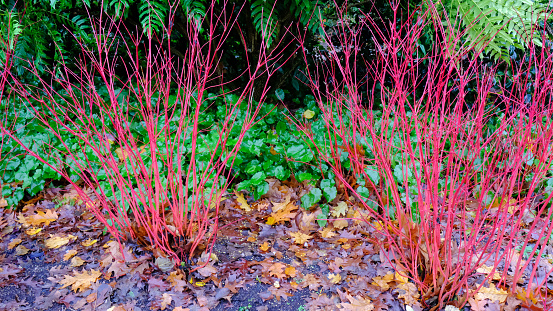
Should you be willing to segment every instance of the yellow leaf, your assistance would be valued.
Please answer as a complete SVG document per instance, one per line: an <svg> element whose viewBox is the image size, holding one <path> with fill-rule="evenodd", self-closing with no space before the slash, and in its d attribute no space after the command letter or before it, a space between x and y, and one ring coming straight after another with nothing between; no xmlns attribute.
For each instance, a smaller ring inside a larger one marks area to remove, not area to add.
<svg viewBox="0 0 553 311"><path fill-rule="evenodd" d="M307 110L303 113L303 117L307 118L305 119L310 119L314 117L315 113L315 112L311 110Z"/></svg>
<svg viewBox="0 0 553 311"><path fill-rule="evenodd" d="M396 271L395 274L395 280L402 284L404 283L408 283L408 279L405 275L404 277L405 274L401 274Z"/></svg>
<svg viewBox="0 0 553 311"><path fill-rule="evenodd" d="M41 232L42 228L30 228L25 231L27 234L33 236L31 235L35 235L40 232Z"/></svg>
<svg viewBox="0 0 553 311"><path fill-rule="evenodd" d="M68 250L64 256L64 260L66 260L66 261L70 259L75 255L77 254L77 251L75 250Z"/></svg>
<svg viewBox="0 0 553 311"><path fill-rule="evenodd" d="M341 275L339 274L335 274L329 273L328 278L331 282L331 283L336 284L338 284L341 280Z"/></svg>
<svg viewBox="0 0 553 311"><path fill-rule="evenodd" d="M18 245L22 242L22 240L18 238L14 239L8 244L8 249L10 250L17 246Z"/></svg>
<svg viewBox="0 0 553 311"><path fill-rule="evenodd" d="M398 298L400 298L404 299L405 303L408 305L413 305L418 304L418 299L420 295L415 284L411 283L407 282L409 283L404 283L397 285L396 289L399 289L399 293Z"/></svg>
<svg viewBox="0 0 553 311"><path fill-rule="evenodd" d="M78 267L84 264L85 262L84 260L77 256L76 256L72 258L70 264L71 267Z"/></svg>
<svg viewBox="0 0 553 311"><path fill-rule="evenodd" d="M338 218L342 216L343 215L344 217L347 213L348 209L347 203L343 201L339 201L341 202L338 202L337 206L333 207L331 214L335 217Z"/></svg>
<svg viewBox="0 0 553 311"><path fill-rule="evenodd" d="M20 245L16 247L15 253L17 256L21 256L26 255L29 251L29 249L22 245Z"/></svg>
<svg viewBox="0 0 553 311"><path fill-rule="evenodd" d="M498 301L503 304L506 300L508 296L508 292L502 289L497 289L493 283L490 283L490 287L489 288L483 287L480 288L474 297L475 297L476 300L482 300L489 299L493 302Z"/></svg>
<svg viewBox="0 0 553 311"><path fill-rule="evenodd" d="M198 281L199 282L195 282L194 285L198 287L202 287L206 285L206 283Z"/></svg>
<svg viewBox="0 0 553 311"><path fill-rule="evenodd" d="M269 250L270 246L269 246L268 242L265 241L264 243L259 246L261 247L259 247L261 251L265 252Z"/></svg>
<svg viewBox="0 0 553 311"><path fill-rule="evenodd" d="M126 146L124 151L121 147L120 147L116 149L115 152L121 161L125 160L128 156L130 153L125 149L127 149ZM138 148L140 154L144 153L146 148L146 145L144 145ZM131 153L135 154L135 150L131 150L134 151ZM130 147L131 149L134 147Z"/></svg>
<svg viewBox="0 0 553 311"><path fill-rule="evenodd" d="M82 242L81 245L85 246L86 247L90 246L96 243L97 241L96 239L92 240L93 239L87 239L87 240Z"/></svg>
<svg viewBox="0 0 553 311"><path fill-rule="evenodd" d="M313 237L310 236L310 235L299 232L289 232L289 233L292 237L293 238L295 243L298 244L303 244Z"/></svg>
<svg viewBox="0 0 553 311"><path fill-rule="evenodd" d="M291 198L291 194L289 193L288 193L285 198L283 202L279 203L278 203L271 201L272 205L273 203L272 212L274 213L285 208L290 202Z"/></svg>
<svg viewBox="0 0 553 311"><path fill-rule="evenodd" d="M476 270L478 273L482 273L488 275L490 275L494 267L492 266L488 266L484 264L481 267ZM492 278L494 280L499 280L501 279L501 275L499 274L497 270L493 272L495 273L494 274Z"/></svg>
<svg viewBox="0 0 553 311"><path fill-rule="evenodd" d="M248 242L252 242L252 243L256 241L256 237L254 236L249 236L247 239Z"/></svg>
<svg viewBox="0 0 553 311"><path fill-rule="evenodd" d="M373 282L372 285L379 286L383 292L389 289L390 287L388 283L393 281L394 279L394 273L390 272L383 277L378 276L373 278Z"/></svg>
<svg viewBox="0 0 553 311"><path fill-rule="evenodd" d="M289 221L297 215L297 212L292 212L294 211L298 209L298 208L295 204L291 203L289 203L285 208L273 213L268 217L267 224L272 225L282 221Z"/></svg>
<svg viewBox="0 0 553 311"><path fill-rule="evenodd" d="M244 194L239 193L235 191L236 192L234 192L237 197L237 200L240 205L241 208L247 212L249 212L252 210L250 206L247 202L243 195Z"/></svg>
<svg viewBox="0 0 553 311"><path fill-rule="evenodd" d="M58 283L63 284L62 289L66 287L71 286L74 292L79 292L79 291L83 292L89 288L90 288L91 284L96 282L102 274L100 271L92 270L90 272L84 271L81 273L75 271L74 276L67 275L63 277L65 278Z"/></svg>
<svg viewBox="0 0 553 311"><path fill-rule="evenodd" d="M49 248L54 249L56 249L69 243L71 240L76 238L76 237L72 235L69 235L65 236L53 236L45 241L45 245Z"/></svg>

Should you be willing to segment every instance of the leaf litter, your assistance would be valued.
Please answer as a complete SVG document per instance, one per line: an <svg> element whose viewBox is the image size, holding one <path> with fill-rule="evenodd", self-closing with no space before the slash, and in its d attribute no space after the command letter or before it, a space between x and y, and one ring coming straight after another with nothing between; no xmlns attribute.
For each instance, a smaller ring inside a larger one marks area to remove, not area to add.
<svg viewBox="0 0 553 311"><path fill-rule="evenodd" d="M376 231L379 223L359 220L365 213L354 202L338 195L332 208L332 218L324 228L317 224L317 209L307 211L299 207L299 193L306 191L303 184L285 181L284 185L272 182L273 188L257 202L249 203L244 194L237 192L221 203L220 224L231 224L218 232L218 238L212 250L203 248L195 257L192 268L198 268L188 277L159 251L149 246L127 241L120 245L103 232L103 228L81 204L65 204L55 209L55 204L66 199L60 195L60 189L46 190L45 199L16 213L1 209L0 233L2 252L0 256L0 310L57 310L63 307L78 310L189 310L373 310L432 310L432 296L422 292L408 277L397 256L371 241L380 238ZM536 294L519 289L514 293L496 282L501 269L509 268L509 262L494 268L483 264L470 281L475 290L466 307L475 310L538 310L542 305ZM448 310L459 310L463 307L452 304ZM542 265L550 267L551 263L545 259ZM69 185L65 192L72 193Z"/></svg>

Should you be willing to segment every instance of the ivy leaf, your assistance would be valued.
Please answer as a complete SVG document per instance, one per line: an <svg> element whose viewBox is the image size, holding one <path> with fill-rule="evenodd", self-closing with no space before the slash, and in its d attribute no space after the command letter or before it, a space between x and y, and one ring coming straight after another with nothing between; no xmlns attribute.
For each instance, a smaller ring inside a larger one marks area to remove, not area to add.
<svg viewBox="0 0 553 311"><path fill-rule="evenodd" d="M263 195L267 193L269 189L269 184L265 181L258 185L255 192L254 193L254 198L255 200L259 200L261 197Z"/></svg>
<svg viewBox="0 0 553 311"><path fill-rule="evenodd" d="M334 180L330 179L324 179L323 181L322 179L320 186L327 201L328 202L332 201L336 196L337 194L337 187L336 189Z"/></svg>
<svg viewBox="0 0 553 311"><path fill-rule="evenodd" d="M286 180L290 175L290 172L282 166L279 166L275 168L275 177L282 181L282 180Z"/></svg>
<svg viewBox="0 0 553 311"><path fill-rule="evenodd" d="M305 194L301 199L301 204L303 208L307 210L310 208L315 204L321 200L322 194L321 190L318 188L312 188L309 193Z"/></svg>
<svg viewBox="0 0 553 311"><path fill-rule="evenodd" d="M376 166L368 166L365 168L365 172L367 175L375 185L378 185L380 178L378 171Z"/></svg>
<svg viewBox="0 0 553 311"><path fill-rule="evenodd" d="M261 184L266 178L266 176L264 172L260 171L253 175L250 181L251 185L252 185L256 186Z"/></svg>

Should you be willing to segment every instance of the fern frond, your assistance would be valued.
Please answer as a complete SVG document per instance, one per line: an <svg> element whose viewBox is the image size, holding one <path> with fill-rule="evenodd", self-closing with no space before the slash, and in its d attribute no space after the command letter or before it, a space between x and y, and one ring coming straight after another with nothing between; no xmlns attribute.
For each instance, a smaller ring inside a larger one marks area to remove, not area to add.
<svg viewBox="0 0 553 311"><path fill-rule="evenodd" d="M139 15L140 21L145 32L150 39L153 31L158 32L164 28L165 21L168 11L167 2L162 0L157 0L161 2L158 2L151 0L141 0L139 7Z"/></svg>
<svg viewBox="0 0 553 311"><path fill-rule="evenodd" d="M438 0L435 4L438 9L444 9L446 19L443 23L447 30L449 38L457 38L459 26L455 21L460 21L465 30L464 39L464 47L478 51L483 50L496 60L501 58L509 62L509 50L511 46L522 49L528 47L530 40L541 46L541 42L535 38L542 38L537 32L535 26L543 17L547 9L547 5L530 0Z"/></svg>
<svg viewBox="0 0 553 311"><path fill-rule="evenodd" d="M277 34L276 30L277 18L276 13L273 9L274 5L274 0L257 0L251 4L251 16L255 27L258 33L262 35L265 40L265 44L269 47L271 46Z"/></svg>
<svg viewBox="0 0 553 311"><path fill-rule="evenodd" d="M184 0L182 3L182 7L186 13L188 21L193 21L200 30L201 28L201 22L206 14L206 5L205 0Z"/></svg>

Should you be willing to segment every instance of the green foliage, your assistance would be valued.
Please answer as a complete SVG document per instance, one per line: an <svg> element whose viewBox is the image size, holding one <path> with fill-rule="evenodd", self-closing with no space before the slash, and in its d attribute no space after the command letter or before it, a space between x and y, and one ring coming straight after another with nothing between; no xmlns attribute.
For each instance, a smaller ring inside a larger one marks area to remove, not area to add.
<svg viewBox="0 0 553 311"><path fill-rule="evenodd" d="M439 14L433 17L443 24L449 38L454 39L460 36L459 30L466 30L463 36L465 48L474 49L478 51L484 48L484 52L488 53L495 59L503 59L509 62L509 50L511 46L521 49L526 49L531 41L538 46L542 46L541 33L536 26L539 22L543 23L549 5L544 1L521 0L504 0L500 1L490 0L425 0L426 7L433 2ZM459 47L452 44L450 54L454 54ZM445 19L440 15L443 11ZM463 28L458 27L460 22Z"/></svg>

